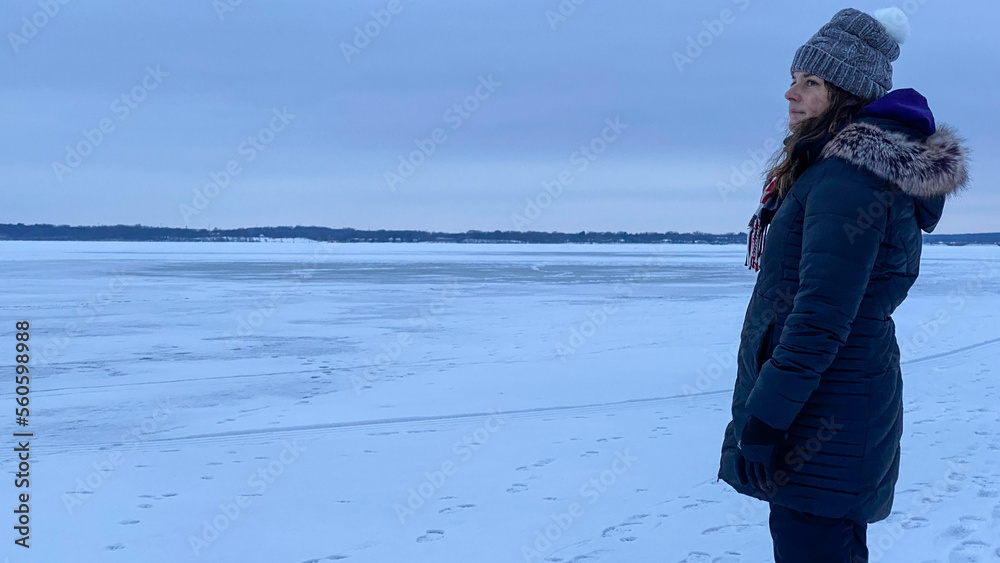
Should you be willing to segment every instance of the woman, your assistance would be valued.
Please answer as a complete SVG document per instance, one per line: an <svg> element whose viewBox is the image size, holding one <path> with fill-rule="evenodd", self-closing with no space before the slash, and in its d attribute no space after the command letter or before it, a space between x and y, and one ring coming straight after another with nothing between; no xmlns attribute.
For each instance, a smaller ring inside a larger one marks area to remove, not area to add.
<svg viewBox="0 0 1000 563"><path fill-rule="evenodd" d="M842 10L795 53L788 99L791 134L775 159L760 205L750 224L747 264L759 272L743 324L731 420L725 431L719 476L739 492L769 502L769 522L776 562L853 563L867 561L866 528L889 515L899 468L902 427L902 382L892 314L918 276L922 231L931 232L940 219L945 200L967 184L967 150L950 127L937 127L924 97L912 89L892 91L892 67L909 24L898 7L869 14L852 9Z"/></svg>

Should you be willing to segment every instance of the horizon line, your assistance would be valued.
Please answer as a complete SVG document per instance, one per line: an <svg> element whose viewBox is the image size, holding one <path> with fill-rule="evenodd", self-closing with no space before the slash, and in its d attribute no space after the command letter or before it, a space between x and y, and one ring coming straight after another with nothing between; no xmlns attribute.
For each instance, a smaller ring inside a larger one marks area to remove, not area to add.
<svg viewBox="0 0 1000 563"><path fill-rule="evenodd" d="M157 229L169 229L191 231L229 231L263 229L317 229L344 230L364 232L388 232L460 235L471 233L503 233L565 235L596 234L629 235L654 235L667 234L690 235L731 236L747 235L748 231L717 233L702 231L608 231L538 231L469 229L464 231L441 231L421 229L394 228L390 229L382 228L375 229L369 228L362 229L353 227L331 227L315 225L231 227L227 228L208 228L143 225L139 223L129 225L125 224L75 225L47 223L0 223L0 228L13 227L45 227L78 228L111 228L115 227ZM1000 235L1000 231L988 232L942 233L921 233L927 236Z"/></svg>

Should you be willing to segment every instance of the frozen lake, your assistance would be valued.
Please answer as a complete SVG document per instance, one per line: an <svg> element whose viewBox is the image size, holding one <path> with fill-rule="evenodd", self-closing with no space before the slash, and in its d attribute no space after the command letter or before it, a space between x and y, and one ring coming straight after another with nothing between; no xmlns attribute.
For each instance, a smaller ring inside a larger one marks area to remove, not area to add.
<svg viewBox="0 0 1000 563"><path fill-rule="evenodd" d="M726 563L771 561L767 504L737 494L715 476L730 405L741 324L756 274L746 268L741 245L547 245L251 243L7 242L2 242L3 345L13 361L15 321L30 321L30 422L26 428L14 425L14 375L0 388L5 442L0 468L8 476L18 471L13 432L31 431L30 488L18 490L9 478L0 493L6 517L3 553L12 561L232 562L469 562L568 561ZM892 517L868 527L872 561L913 562L1000 561L1000 330L1000 246L930 247L925 247L920 278L894 317L902 356L905 410L902 466ZM17 492L30 491L30 551L13 545Z"/></svg>

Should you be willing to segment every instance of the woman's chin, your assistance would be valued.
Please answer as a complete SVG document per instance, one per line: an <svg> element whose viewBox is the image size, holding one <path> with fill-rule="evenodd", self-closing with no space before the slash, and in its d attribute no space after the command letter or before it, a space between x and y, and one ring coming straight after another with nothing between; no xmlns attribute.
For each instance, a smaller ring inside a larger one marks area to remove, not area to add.
<svg viewBox="0 0 1000 563"><path fill-rule="evenodd" d="M794 114L790 115L789 122L789 127L792 128L796 127L808 120L807 116L804 114Z"/></svg>

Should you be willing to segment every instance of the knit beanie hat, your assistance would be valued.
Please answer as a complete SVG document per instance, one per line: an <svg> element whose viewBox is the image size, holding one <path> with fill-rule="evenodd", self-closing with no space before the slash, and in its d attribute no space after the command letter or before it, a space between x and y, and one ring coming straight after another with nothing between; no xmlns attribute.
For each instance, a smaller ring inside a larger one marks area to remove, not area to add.
<svg viewBox="0 0 1000 563"><path fill-rule="evenodd" d="M892 89L892 64L900 55L899 45L905 41L909 32L909 22L905 13L897 7L879 9L870 15L852 8L842 9L806 43L796 51L790 72L802 71L816 76L868 101L880 98Z"/></svg>

